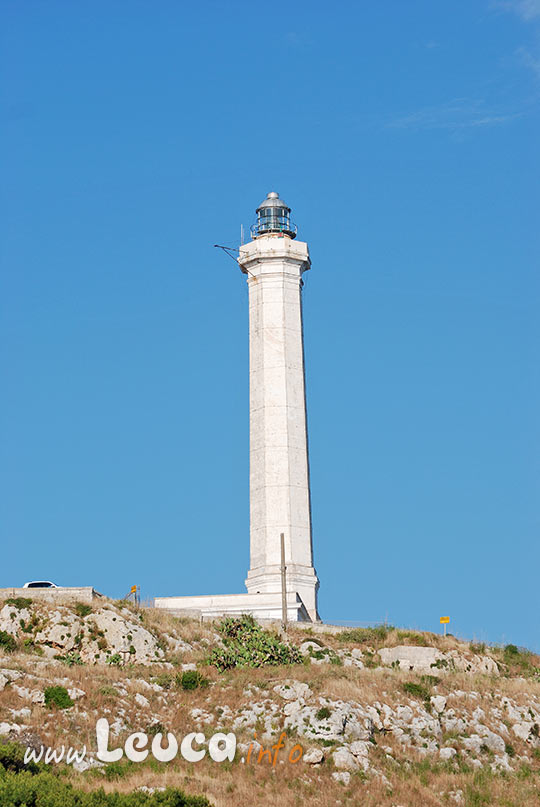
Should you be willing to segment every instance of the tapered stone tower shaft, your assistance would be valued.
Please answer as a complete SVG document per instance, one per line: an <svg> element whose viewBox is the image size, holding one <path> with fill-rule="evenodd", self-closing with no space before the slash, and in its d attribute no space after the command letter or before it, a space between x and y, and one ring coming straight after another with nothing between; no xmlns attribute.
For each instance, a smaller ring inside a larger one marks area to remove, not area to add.
<svg viewBox="0 0 540 807"><path fill-rule="evenodd" d="M301 290L303 273L311 267L307 244L294 240L296 231L289 218L291 210L272 192L257 210L258 220L252 229L253 240L240 248L239 264L247 276L249 292L250 372L250 564L246 584L249 593L279 592L281 585L280 565L281 559L280 534L284 532L288 590L299 594L311 619L318 620L317 603L318 581L313 564L309 470L306 411Z"/></svg>

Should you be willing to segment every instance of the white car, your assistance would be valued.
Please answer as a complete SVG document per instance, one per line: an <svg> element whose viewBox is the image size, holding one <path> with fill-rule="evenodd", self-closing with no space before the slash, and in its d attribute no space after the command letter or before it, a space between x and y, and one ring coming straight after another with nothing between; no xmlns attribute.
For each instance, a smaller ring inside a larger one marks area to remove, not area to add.
<svg viewBox="0 0 540 807"><path fill-rule="evenodd" d="M57 588L58 586L54 583L50 581L31 581L24 584L23 588Z"/></svg>

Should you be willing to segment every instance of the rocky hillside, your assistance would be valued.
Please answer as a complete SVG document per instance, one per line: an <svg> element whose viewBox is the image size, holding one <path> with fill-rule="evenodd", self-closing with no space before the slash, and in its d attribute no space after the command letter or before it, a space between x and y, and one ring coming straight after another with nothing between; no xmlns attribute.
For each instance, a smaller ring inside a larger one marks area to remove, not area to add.
<svg viewBox="0 0 540 807"><path fill-rule="evenodd" d="M109 600L94 609L86 605L56 606L14 599L0 607L0 733L4 740L35 748L88 747L83 761L50 766L82 790L158 792L163 788L179 787L187 793L205 795L215 807L246 805L351 805L396 807L458 805L498 805L526 807L540 804L540 658L515 647L493 648L461 642L453 638L381 627L335 632L293 628L282 641L251 624L203 625L148 609L139 610ZM159 761L152 752L140 763L126 758L124 743L133 732L145 733L149 749L155 735L172 733L180 745L188 733L201 733L192 743L193 749L207 751L202 761L187 760L180 750L171 761ZM97 760L96 722L105 717L110 728L108 749L124 749L121 759L104 763ZM217 761L210 756L214 734L235 735L235 756Z"/></svg>

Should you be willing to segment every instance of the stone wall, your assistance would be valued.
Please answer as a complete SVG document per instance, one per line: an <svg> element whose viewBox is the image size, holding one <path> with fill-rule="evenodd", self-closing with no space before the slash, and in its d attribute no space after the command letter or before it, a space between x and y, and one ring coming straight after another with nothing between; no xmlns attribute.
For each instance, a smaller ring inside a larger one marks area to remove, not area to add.
<svg viewBox="0 0 540 807"><path fill-rule="evenodd" d="M43 600L49 602L82 602L92 604L95 599L104 597L99 592L95 591L93 587L69 587L47 588L24 588L4 588L0 589L0 600L22 597L26 598Z"/></svg>

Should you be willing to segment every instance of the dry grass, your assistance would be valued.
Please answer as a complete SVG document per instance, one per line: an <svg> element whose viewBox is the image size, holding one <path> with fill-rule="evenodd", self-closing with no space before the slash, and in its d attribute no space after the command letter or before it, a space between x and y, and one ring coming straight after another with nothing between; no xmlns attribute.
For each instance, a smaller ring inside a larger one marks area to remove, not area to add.
<svg viewBox="0 0 540 807"><path fill-rule="evenodd" d="M195 619L176 617L172 615L163 609L151 608L142 608L136 613L143 613L143 625L150 630L178 636L188 643L199 642L204 639L212 641L215 633L212 623L202 623Z"/></svg>

